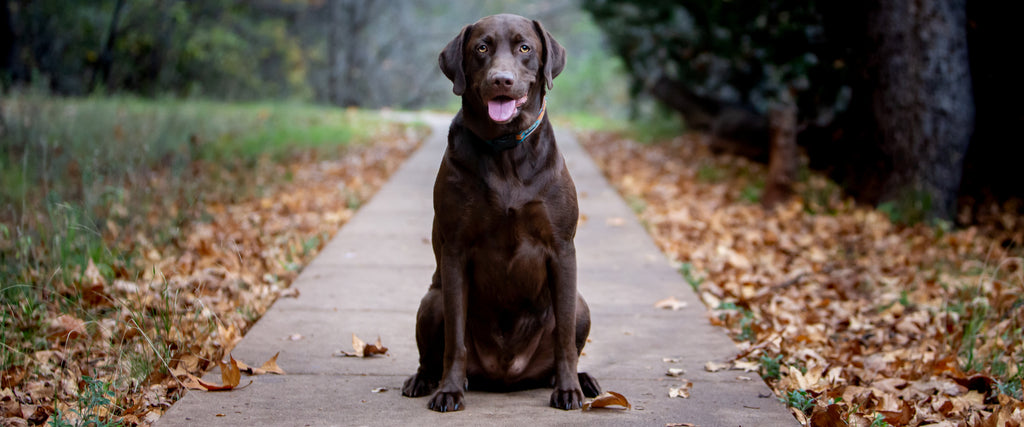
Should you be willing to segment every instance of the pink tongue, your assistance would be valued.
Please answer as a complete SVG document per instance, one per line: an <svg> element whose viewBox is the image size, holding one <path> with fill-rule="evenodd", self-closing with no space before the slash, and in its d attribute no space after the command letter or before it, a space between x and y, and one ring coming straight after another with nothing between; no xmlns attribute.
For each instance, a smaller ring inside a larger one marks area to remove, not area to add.
<svg viewBox="0 0 1024 427"><path fill-rule="evenodd" d="M497 122L503 122L511 119L515 112L516 108L516 101L513 99L509 99L501 100L493 99L488 102L488 112L491 119Z"/></svg>

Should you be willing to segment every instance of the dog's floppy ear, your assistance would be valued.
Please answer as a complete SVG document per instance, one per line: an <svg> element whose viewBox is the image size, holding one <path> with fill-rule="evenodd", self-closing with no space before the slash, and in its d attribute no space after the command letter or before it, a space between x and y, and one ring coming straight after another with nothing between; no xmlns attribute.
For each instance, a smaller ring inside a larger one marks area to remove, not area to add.
<svg viewBox="0 0 1024 427"><path fill-rule="evenodd" d="M455 95L460 96L465 92L466 82L463 60L463 54L466 41L472 31L472 25L467 25L454 39L449 42L439 55L439 64L442 71L447 78L453 82L453 91Z"/></svg>
<svg viewBox="0 0 1024 427"><path fill-rule="evenodd" d="M544 45L544 58L543 73L546 86L550 90L553 86L553 79L561 73L566 63L566 57L564 48L548 33L538 21L534 20L533 24Z"/></svg>

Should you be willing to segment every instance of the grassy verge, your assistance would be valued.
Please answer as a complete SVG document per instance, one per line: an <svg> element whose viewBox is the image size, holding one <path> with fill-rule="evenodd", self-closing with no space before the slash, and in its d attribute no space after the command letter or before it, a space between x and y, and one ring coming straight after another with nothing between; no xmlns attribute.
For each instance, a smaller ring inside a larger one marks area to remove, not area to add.
<svg viewBox="0 0 1024 427"><path fill-rule="evenodd" d="M52 421L74 425L92 419L130 423L151 421L181 392L168 368L187 368L198 373L229 351L235 339L255 320L331 235L415 145L417 130L385 122L376 113L286 104L227 104L201 101L143 100L126 98L66 99L13 95L0 100L0 378L6 403L9 394L28 423Z"/></svg>

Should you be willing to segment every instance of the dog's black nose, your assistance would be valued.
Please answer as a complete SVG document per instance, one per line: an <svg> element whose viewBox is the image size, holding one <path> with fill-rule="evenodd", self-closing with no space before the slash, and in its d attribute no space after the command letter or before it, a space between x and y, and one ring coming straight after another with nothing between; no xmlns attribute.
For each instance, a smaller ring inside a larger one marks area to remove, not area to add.
<svg viewBox="0 0 1024 427"><path fill-rule="evenodd" d="M511 88L514 83L514 76L511 72L503 71L493 72L490 79L493 86L503 88Z"/></svg>

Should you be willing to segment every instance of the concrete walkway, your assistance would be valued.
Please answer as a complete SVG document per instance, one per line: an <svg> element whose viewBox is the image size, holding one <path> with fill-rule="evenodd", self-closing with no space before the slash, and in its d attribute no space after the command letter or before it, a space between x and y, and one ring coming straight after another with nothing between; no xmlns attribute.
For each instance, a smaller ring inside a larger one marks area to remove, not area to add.
<svg viewBox="0 0 1024 427"><path fill-rule="evenodd" d="M433 181L446 143L448 117L422 116L435 130L425 143L335 237L293 283L301 297L280 299L253 327L232 353L235 357L257 365L280 351L278 363L289 375L243 376L243 383L254 382L241 390L217 393L190 391L156 423L161 426L456 425L660 425L688 422L700 426L790 426L798 423L756 374L737 371L705 372L704 362L725 360L737 351L724 330L710 325L702 305L568 131L556 136L577 186L581 213L586 216L576 235L579 289L590 304L593 323L589 342L580 361L580 368L597 378L603 389L623 393L633 405L633 410L562 411L548 407L550 388L511 393L468 392L464 411L442 414L426 409L427 398L405 398L399 393L404 380L416 370L418 357L414 336L415 313L435 267L430 244ZM380 336L390 356L359 359L331 355L340 350L351 351L352 333L371 343ZM692 385L690 398L669 398L669 389L678 386L682 379L665 376L668 368L682 368ZM654 308L654 303L672 295L689 305L675 312ZM219 372L211 372L206 378L220 383ZM293 341L287 338L295 333L304 338Z"/></svg>

